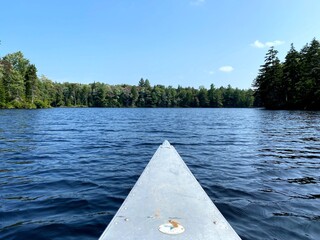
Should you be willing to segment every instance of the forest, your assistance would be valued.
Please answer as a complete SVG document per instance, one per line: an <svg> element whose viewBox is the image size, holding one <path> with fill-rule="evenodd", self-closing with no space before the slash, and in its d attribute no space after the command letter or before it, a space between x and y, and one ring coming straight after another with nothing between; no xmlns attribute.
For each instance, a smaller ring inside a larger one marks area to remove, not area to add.
<svg viewBox="0 0 320 240"><path fill-rule="evenodd" d="M306 44L300 51L297 51L292 44L290 49L285 57L284 61L280 62L279 58L277 57L278 51L271 47L265 56L265 60L259 71L259 73L253 83L255 100L255 105L269 109L290 109L313 110L320 110L320 43L314 38L310 43Z"/></svg>
<svg viewBox="0 0 320 240"><path fill-rule="evenodd" d="M0 59L0 108L24 108L28 109L37 108L62 107L195 107L210 108L233 107L263 107L267 109L287 109L320 110L320 42L315 39L308 43L298 52L292 44L283 62L277 57L278 51L271 47L266 54L264 64L260 67L258 75L253 82L253 89L243 90L229 86L216 88L212 83L209 89L202 87L197 88L179 86L175 88L171 86L157 85L152 86L149 80L141 78L137 85L111 85L100 82L96 82L88 84L70 83L61 83L53 81L44 76L37 77L37 68L20 51L6 55Z"/></svg>
<svg viewBox="0 0 320 240"><path fill-rule="evenodd" d="M137 85L130 86L126 84L114 85L98 82L88 84L70 83L66 82L62 83L55 82L44 76L37 77L37 67L25 58L22 52L16 52L0 58L0 108L24 108L28 109L37 108L62 107L217 107L252 107L254 102L253 92L251 89L245 90L235 89L230 86L217 88L212 84L209 89L202 87L196 88L179 86L175 88L171 86L155 85L151 87L150 80L141 78Z"/></svg>

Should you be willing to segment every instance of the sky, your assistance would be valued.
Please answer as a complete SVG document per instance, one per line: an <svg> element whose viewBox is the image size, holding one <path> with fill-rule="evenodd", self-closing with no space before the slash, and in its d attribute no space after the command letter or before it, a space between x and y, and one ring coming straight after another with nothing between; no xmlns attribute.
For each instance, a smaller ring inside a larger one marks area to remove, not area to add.
<svg viewBox="0 0 320 240"><path fill-rule="evenodd" d="M137 85L141 78L148 79L152 85L161 84L167 86L199 87L203 86L208 88L212 83L217 87L230 85L242 89L250 88L268 49L273 45L279 52L278 56L282 62L292 43L298 51L314 38L320 40L320 0L148 0L0 0L1 13L0 18L0 57L20 50L29 61L37 66L38 76L43 75L54 81L61 82L86 83L101 82L113 85L120 84Z"/></svg>

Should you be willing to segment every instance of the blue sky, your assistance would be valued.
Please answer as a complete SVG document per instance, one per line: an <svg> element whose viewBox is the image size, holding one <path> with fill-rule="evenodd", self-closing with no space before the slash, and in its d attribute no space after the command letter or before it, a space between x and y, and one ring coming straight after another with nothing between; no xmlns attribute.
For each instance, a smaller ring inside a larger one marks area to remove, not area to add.
<svg viewBox="0 0 320 240"><path fill-rule="evenodd" d="M212 82L217 87L229 85L240 88L250 88L267 51L274 44L282 61L292 42L298 50L314 38L320 39L320 0L154 0L18 0L2 1L0 4L1 8L0 23L0 56L17 51L22 51L29 60L37 66L39 76L43 74L53 81L87 83L98 81L110 84L137 84L141 77L149 79L152 85L159 84L177 86L209 87Z"/></svg>

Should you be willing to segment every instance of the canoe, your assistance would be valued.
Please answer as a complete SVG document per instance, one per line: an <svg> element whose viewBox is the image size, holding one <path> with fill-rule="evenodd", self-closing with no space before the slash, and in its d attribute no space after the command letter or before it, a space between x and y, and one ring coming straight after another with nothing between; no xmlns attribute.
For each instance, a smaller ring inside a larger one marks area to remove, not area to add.
<svg viewBox="0 0 320 240"><path fill-rule="evenodd" d="M240 238L220 212L208 196L173 146L166 140L159 147L144 170L134 186L125 200L99 239L102 240L140 240L144 239L157 240L174 239L207 240L238 240Z"/></svg>

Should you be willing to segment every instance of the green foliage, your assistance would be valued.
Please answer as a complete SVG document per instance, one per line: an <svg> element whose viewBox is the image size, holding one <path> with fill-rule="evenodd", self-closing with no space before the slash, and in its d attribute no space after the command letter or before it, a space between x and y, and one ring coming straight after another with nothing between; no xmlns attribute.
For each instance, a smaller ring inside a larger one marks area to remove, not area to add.
<svg viewBox="0 0 320 240"><path fill-rule="evenodd" d="M33 103L34 99L34 94L37 87L37 73L36 75L37 70L35 66L35 65L32 64L27 67L27 69L26 74L24 79L25 81L25 92L26 100Z"/></svg>
<svg viewBox="0 0 320 240"><path fill-rule="evenodd" d="M297 52L292 44L290 49L285 58L285 60L282 64L277 57L277 51L271 48L266 55L265 62L261 67L258 75L254 81L253 85L256 89L254 94L255 98L255 105L265 107L268 109L311 109L320 110L320 43L315 39L313 39L310 44L306 44L301 50L300 52Z"/></svg>
<svg viewBox="0 0 320 240"><path fill-rule="evenodd" d="M0 108L4 108L5 106L5 90L3 80L4 82L4 75L3 73L4 71L3 67L0 60Z"/></svg>
<svg viewBox="0 0 320 240"><path fill-rule="evenodd" d="M121 85L109 85L104 83L96 82L90 84L64 83L60 83L54 82L44 76L38 78L36 66L30 63L28 59L25 59L21 52L16 53L8 54L0 60L0 108L24 108L28 109L35 108L62 107L252 107L253 103L253 94L252 90L244 90L234 89L230 86L217 89L212 85L209 90L204 87L197 89L190 87L184 88L180 86L176 88L159 85L151 86L150 80L141 78L137 86L133 86L125 84Z"/></svg>
<svg viewBox="0 0 320 240"><path fill-rule="evenodd" d="M37 98L34 102L34 104L36 107L37 108L47 108L51 106L49 105L47 105L49 104L38 99Z"/></svg>

